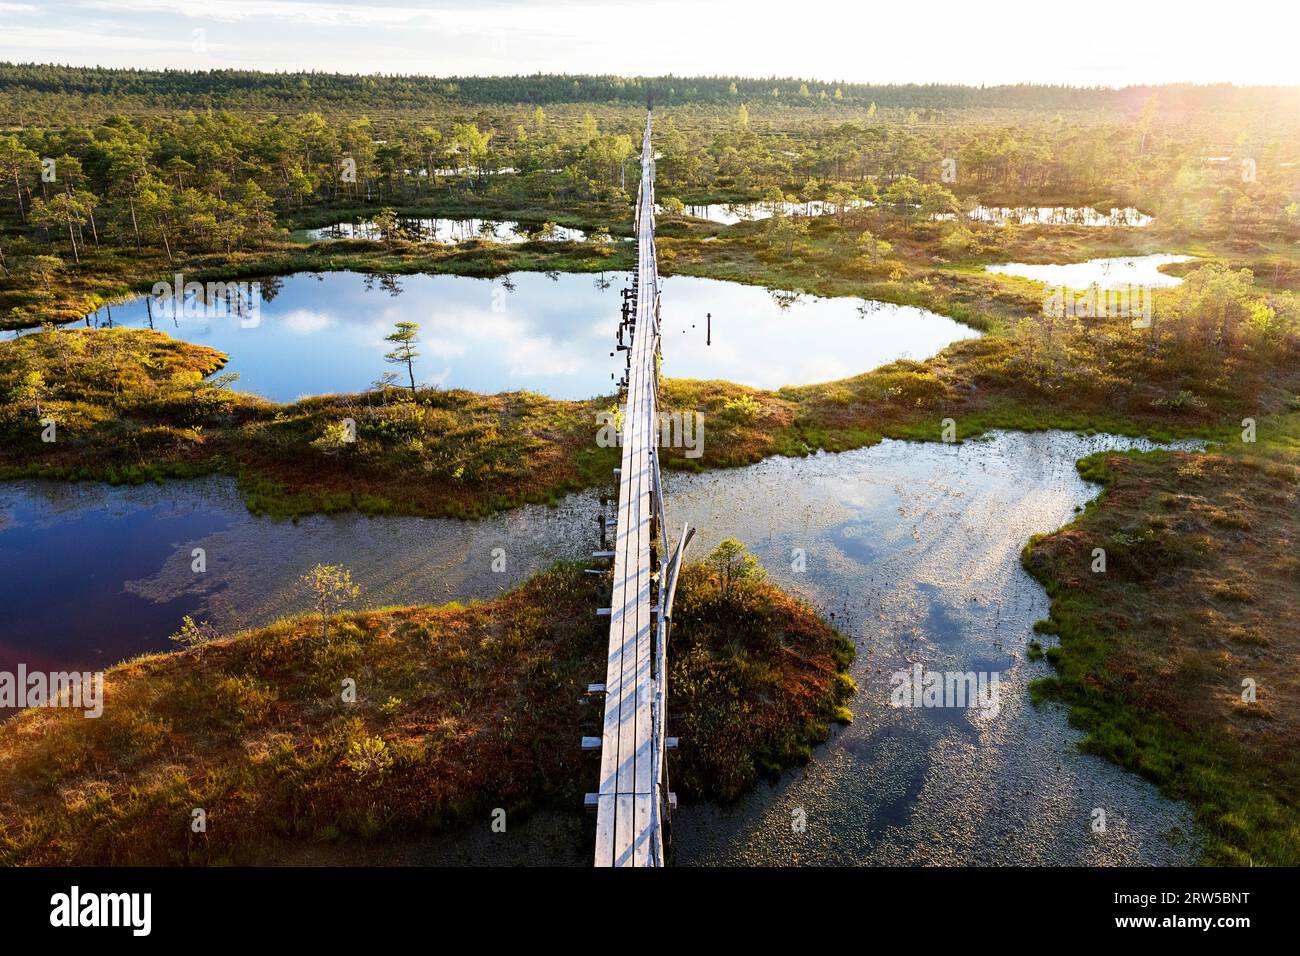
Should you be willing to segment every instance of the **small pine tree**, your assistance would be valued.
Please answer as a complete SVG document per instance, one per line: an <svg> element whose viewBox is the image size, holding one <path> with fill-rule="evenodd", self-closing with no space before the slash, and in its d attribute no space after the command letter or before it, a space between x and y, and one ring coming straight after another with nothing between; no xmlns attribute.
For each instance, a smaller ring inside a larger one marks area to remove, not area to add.
<svg viewBox="0 0 1300 956"><path fill-rule="evenodd" d="M201 657L203 647L217 636L215 631L207 621L197 622L189 615L185 615L178 631L170 635L168 639L186 649L196 649L197 654Z"/></svg>
<svg viewBox="0 0 1300 956"><path fill-rule="evenodd" d="M734 586L743 581L757 581L765 578L765 573L754 556L748 552L743 543L733 537L721 541L708 558L708 563L715 571L724 596L730 596Z"/></svg>
<svg viewBox="0 0 1300 956"><path fill-rule="evenodd" d="M360 587L353 583L350 570L340 565L333 566L317 564L300 580L308 588L320 618L322 641L328 641L328 630L329 616L360 596Z"/></svg>
<svg viewBox="0 0 1300 956"><path fill-rule="evenodd" d="M385 356L386 360L393 364L406 366L408 373L412 398L416 397L416 385L414 377L413 362L420 355L415 349L418 339L420 327L418 323L407 321L401 321L396 324L395 331L384 338L388 342L394 344L394 349Z"/></svg>

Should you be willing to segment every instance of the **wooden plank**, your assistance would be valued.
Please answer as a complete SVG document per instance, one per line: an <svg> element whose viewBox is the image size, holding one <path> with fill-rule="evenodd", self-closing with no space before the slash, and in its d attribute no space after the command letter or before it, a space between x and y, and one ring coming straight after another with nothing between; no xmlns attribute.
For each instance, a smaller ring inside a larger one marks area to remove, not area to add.
<svg viewBox="0 0 1300 956"><path fill-rule="evenodd" d="M653 842L657 838L653 831L652 821L654 796L650 794L638 794L633 797L635 820L636 841L632 849L633 867L647 867L656 865Z"/></svg>
<svg viewBox="0 0 1300 956"><path fill-rule="evenodd" d="M615 818L615 796L602 794L598 796L596 841L597 849L595 865L608 867L613 865L613 854L614 836L613 829Z"/></svg>
<svg viewBox="0 0 1300 956"><path fill-rule="evenodd" d="M654 866L662 864L662 849L656 832L660 743L652 704L656 691L652 665L651 513L654 482L657 398L656 361L658 345L657 312L657 265L655 259L653 205L653 154L647 115L642 157L642 177L637 206L638 254L637 269L636 328L631 345L620 469L616 470L619 494L612 560L613 582L601 746L602 757L597 802L596 865Z"/></svg>
<svg viewBox="0 0 1300 956"><path fill-rule="evenodd" d="M634 848L636 836L635 829L636 819L633 795L619 795L614 798L616 805L615 827L616 833L615 840L616 850L613 865L617 867L634 867Z"/></svg>
<svg viewBox="0 0 1300 956"><path fill-rule="evenodd" d="M624 692L620 698L619 740L618 744L619 760L616 789L619 794L634 793L635 752L636 746L635 703L637 688L636 634L640 624L638 593L640 578L639 531L637 516L643 464L642 408L641 347L637 342L629 383L628 404L624 417L624 469L626 477L620 496L620 518L616 548L624 551L623 607L624 617L619 637L622 647L621 658ZM642 327L638 319L638 339Z"/></svg>
<svg viewBox="0 0 1300 956"><path fill-rule="evenodd" d="M654 263L649 261L639 288L638 323L644 356L640 371L643 408L640 415L641 428L645 433L639 448L641 459L641 483L637 490L638 568L638 624L635 639L637 690L635 701L636 737L634 793L649 794L653 787L652 777L651 678L650 656L652 647L650 625L651 582L650 577L650 520L653 485L651 443L657 440L654 417L655 402L653 381L654 337L652 306ZM648 246L646 253L648 260L654 247Z"/></svg>

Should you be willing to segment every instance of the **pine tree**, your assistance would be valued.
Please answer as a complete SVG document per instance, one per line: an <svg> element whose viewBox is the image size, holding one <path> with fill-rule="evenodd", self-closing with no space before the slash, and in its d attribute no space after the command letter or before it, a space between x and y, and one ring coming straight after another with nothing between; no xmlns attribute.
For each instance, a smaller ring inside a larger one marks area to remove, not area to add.
<svg viewBox="0 0 1300 956"><path fill-rule="evenodd" d="M410 382L410 387L413 399L416 397L416 386L413 369L413 362L420 354L415 350L420 327L418 323L407 321L397 322L394 332L385 337L386 341L394 344L395 348L385 356L387 361L394 364L406 366Z"/></svg>

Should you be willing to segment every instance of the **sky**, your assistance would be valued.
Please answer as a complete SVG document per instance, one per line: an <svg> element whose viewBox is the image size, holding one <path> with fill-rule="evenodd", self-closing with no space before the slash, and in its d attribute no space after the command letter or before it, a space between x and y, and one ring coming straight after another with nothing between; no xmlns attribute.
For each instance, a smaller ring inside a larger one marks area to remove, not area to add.
<svg viewBox="0 0 1300 956"><path fill-rule="evenodd" d="M0 60L148 68L293 70L448 75L571 73L786 76L827 81L991 84L1025 82L1115 86L1180 81L1300 85L1300 59L1295 50L1300 3L1259 0L1207 9L1200 4L1126 0L955 2L948 0L806 0L801 3L742 0L391 0L0 0Z"/></svg>

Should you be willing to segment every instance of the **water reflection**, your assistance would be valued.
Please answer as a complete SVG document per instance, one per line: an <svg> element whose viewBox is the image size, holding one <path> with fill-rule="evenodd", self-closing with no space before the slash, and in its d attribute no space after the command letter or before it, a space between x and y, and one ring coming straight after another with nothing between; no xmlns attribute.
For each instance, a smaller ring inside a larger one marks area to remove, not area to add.
<svg viewBox="0 0 1300 956"><path fill-rule="evenodd" d="M1172 254L1153 254L1141 256L1099 258L1076 263L1050 264L1001 263L986 266L986 271L1029 279L1053 286L1074 289L1085 289L1094 284L1105 290L1117 290L1131 287L1170 288L1182 284L1182 278L1165 274L1159 270L1159 266L1192 261L1196 256Z"/></svg>
<svg viewBox="0 0 1300 956"><path fill-rule="evenodd" d="M966 214L971 220L999 225L1013 224L1036 225L1073 225L1095 227L1146 227L1154 220L1134 207L1112 207L1106 212L1090 207L1048 206L1024 206L1016 207L979 205ZM854 200L846 204L836 204L820 200L805 201L720 203L712 204L684 204L679 214L724 225L769 219L778 208L784 216L820 216L839 212L846 208L859 208L873 204L860 200ZM931 217L937 221L950 221L956 218L953 213L936 213ZM668 209L663 203L656 206L657 214L664 214Z"/></svg>
<svg viewBox="0 0 1300 956"><path fill-rule="evenodd" d="M473 240L511 244L533 241L586 241L587 235L584 231L551 223L525 224L516 221L492 220L477 218L424 218L398 217L395 238L441 244L455 244ZM313 241L347 239L382 240L388 238L372 219L339 222L322 228L298 230L293 237ZM598 238L609 240L607 232Z"/></svg>
<svg viewBox="0 0 1300 956"><path fill-rule="evenodd" d="M979 205L967 215L973 220L998 225L1014 224L1033 225L1073 225L1095 227L1146 227L1153 221L1152 217L1141 212L1134 207L1112 208L1106 213L1092 207L1046 206L1000 207ZM951 220L955 216L946 213L934 215L935 220Z"/></svg>
<svg viewBox="0 0 1300 956"><path fill-rule="evenodd" d="M809 201L753 202L702 204L683 204L680 214L724 225L732 225L740 222L759 221L771 218L778 209L786 216L820 216L838 212L845 208L855 208L870 204L859 200L854 200L846 204L838 205L820 200ZM656 204L656 215L666 215L665 204Z"/></svg>
<svg viewBox="0 0 1300 956"><path fill-rule="evenodd" d="M103 310L94 320L106 325L160 328L175 337L217 348L231 356L227 370L240 373L239 387L285 403L306 395L365 391L391 368L383 356L393 347L384 338L399 320L412 320L421 326L415 373L418 383L488 392L526 389L569 400L613 393L623 354L614 352L623 274L516 273L493 280L451 275L382 275L342 272L292 275L219 290L193 289L177 299L142 298ZM710 279L674 276L663 280L664 375L681 378L722 379L763 388L827 381L858 374L898 358L925 359L955 340L979 334L952 319L921 309L849 298L823 298Z"/></svg>
<svg viewBox="0 0 1300 956"><path fill-rule="evenodd" d="M1139 441L1053 433L1002 433L960 446L891 442L849 453L767 461L744 469L667 477L669 523L697 526L696 558L730 535L746 541L776 581L830 615L858 646L853 724L836 732L811 763L725 807L686 804L673 820L677 863L1175 863L1195 859L1190 815L1140 779L1076 751L1078 737L1056 708L1030 706L1025 685L1049 669L1023 657L1033 622L1047 613L1047 595L1020 567L1019 550L1031 534L1057 529L1096 489L1080 480L1073 461L1101 448L1150 447ZM51 666L109 661L142 650L163 648L183 612L226 629L259 625L310 607L297 577L316 561L349 566L368 606L489 597L558 558L582 556L594 546L595 495L568 495L557 508L526 507L479 522L335 515L305 519L298 525L249 516L228 479L211 479L159 488L21 482L0 486L0 599L19 610L5 615L4 661L43 659ZM931 669L999 673L1000 712L989 719L958 708L902 709L889 706L890 674L917 663ZM476 862L540 849L497 840ZM1091 810L1106 807L1108 832L1092 833ZM206 550L208 571L195 575L190 558L195 546ZM505 573L492 573L493 549L505 546L509 557ZM806 833L790 827L794 809L806 812ZM791 559L795 547L807 555L804 572Z"/></svg>

